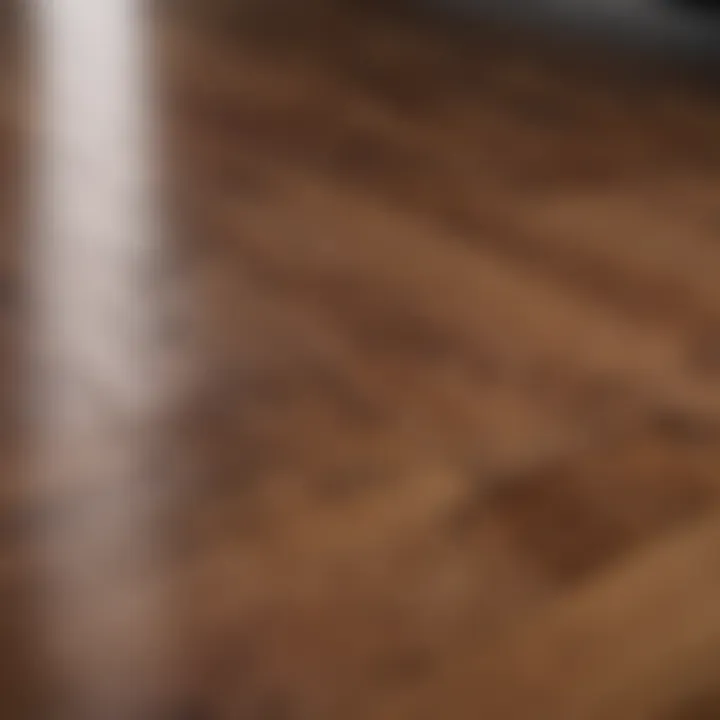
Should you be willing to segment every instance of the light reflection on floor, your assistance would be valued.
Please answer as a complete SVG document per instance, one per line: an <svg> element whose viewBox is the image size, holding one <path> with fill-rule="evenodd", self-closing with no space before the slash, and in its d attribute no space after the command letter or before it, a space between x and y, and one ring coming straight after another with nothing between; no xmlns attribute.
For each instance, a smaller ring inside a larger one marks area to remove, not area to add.
<svg viewBox="0 0 720 720"><path fill-rule="evenodd" d="M42 431L36 440L37 481L48 496L64 500L65 513L45 533L47 584L44 604L49 653L65 707L56 717L100 719L149 717L159 687L167 680L168 637L167 604L156 567L164 544L162 517L167 517L167 499L149 491L160 478L151 478L166 387L152 341L160 305L151 277L162 256L153 196L151 105L143 56L143 4L137 0L52 0L35 4L35 42L44 141L36 158L39 227L31 263L38 298L36 330L44 361L35 385Z"/></svg>

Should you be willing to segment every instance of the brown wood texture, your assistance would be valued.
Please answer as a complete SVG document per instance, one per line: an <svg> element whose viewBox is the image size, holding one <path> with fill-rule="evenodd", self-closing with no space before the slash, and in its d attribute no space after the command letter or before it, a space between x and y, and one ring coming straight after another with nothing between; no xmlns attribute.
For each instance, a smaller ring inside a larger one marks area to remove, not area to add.
<svg viewBox="0 0 720 720"><path fill-rule="evenodd" d="M159 342L189 343L201 370L190 412L181 424L192 456L192 506L175 520L182 542L172 568L187 673L174 692L169 719L272 720L704 720L720 717L720 107L713 85L655 66L487 27L462 30L403 12L319 6L215 15L178 10L158 30L167 172L172 188L172 269L187 292L193 325L171 329ZM18 487L11 430L4 433L2 595L0 673L20 719L35 670L17 590L28 591L24 560L35 506ZM15 234L7 233L3 245L3 327L19 327ZM7 121L3 130L5 176L23 123ZM7 331L1 347L9 359L19 340ZM12 112L19 95L9 86L1 97Z"/></svg>

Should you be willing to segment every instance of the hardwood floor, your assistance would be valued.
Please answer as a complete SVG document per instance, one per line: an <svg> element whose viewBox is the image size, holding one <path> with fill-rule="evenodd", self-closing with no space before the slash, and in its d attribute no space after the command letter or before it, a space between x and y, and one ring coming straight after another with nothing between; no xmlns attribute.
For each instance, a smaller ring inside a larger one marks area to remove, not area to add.
<svg viewBox="0 0 720 720"><path fill-rule="evenodd" d="M157 30L171 221L164 273L181 293L186 314L156 338L180 356L192 356L191 395L172 430L188 478L173 526L173 556L150 582L174 588L166 612L176 625L180 670L163 718L280 719L703 720L720 716L720 230L720 101L712 84L662 67L492 28L462 30L412 14L361 6L333 10L320 3L315 9L247 10L222 19L177 9ZM2 687L17 718L54 715L31 707L43 674L28 638L38 633L26 611L36 577L26 570L37 522L53 513L19 483L11 424L5 422L2 540ZM3 157L24 133L26 122L4 122ZM9 300L2 319L14 331L29 319ZM18 335L3 334L3 355L15 357ZM22 254L13 232L2 241L8 257ZM5 282L13 289L21 272L8 260ZM20 100L9 84L3 99L12 110Z"/></svg>

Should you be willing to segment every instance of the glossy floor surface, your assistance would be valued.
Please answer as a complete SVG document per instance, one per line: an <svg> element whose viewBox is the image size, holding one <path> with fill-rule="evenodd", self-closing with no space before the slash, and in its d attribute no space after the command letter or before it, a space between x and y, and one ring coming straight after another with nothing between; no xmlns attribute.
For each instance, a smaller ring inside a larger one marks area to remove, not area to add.
<svg viewBox="0 0 720 720"><path fill-rule="evenodd" d="M180 11L157 29L161 130L170 229L161 275L182 298L183 317L152 338L191 362L182 422L166 423L179 470L159 468L157 483L180 477L167 561L116 597L120 617L145 585L169 584L161 613L174 627L176 673L149 717L195 720L705 720L720 717L720 104L714 83L654 66L487 28L464 30L411 15L361 7L230 12ZM38 660L37 569L32 550L38 527L69 508L58 495L52 504L23 486L13 423L3 423L1 679L11 719L60 716L33 706L48 669ZM9 408L22 333L33 317L22 312L22 268L37 262L8 229L2 239L2 346ZM27 151L21 82L8 61L2 139L6 228L18 217L17 156Z"/></svg>

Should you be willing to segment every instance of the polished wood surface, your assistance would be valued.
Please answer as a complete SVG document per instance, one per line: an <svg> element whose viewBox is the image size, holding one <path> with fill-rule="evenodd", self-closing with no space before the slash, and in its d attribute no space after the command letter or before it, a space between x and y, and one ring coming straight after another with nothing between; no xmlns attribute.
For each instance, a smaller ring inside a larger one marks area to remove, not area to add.
<svg viewBox="0 0 720 720"><path fill-rule="evenodd" d="M466 31L428 17L359 6L334 10L318 7L215 13L178 10L157 29L172 252L166 263L189 313L157 340L193 357L186 413L175 429L191 483L175 522L177 546L162 577L171 576L183 670L159 718L280 719L700 720L720 717L720 228L720 104L711 82L658 66L487 27ZM14 441L7 430L2 530L3 684L20 717L29 716L37 669L19 595L33 590L24 567L38 498L28 498L10 465ZM21 272L8 261L3 320L8 327L23 317L11 297ZM6 161L24 125L12 113L21 96L7 86ZM19 341L8 334L1 347L10 358ZM9 232L2 244L14 258L19 247Z"/></svg>

